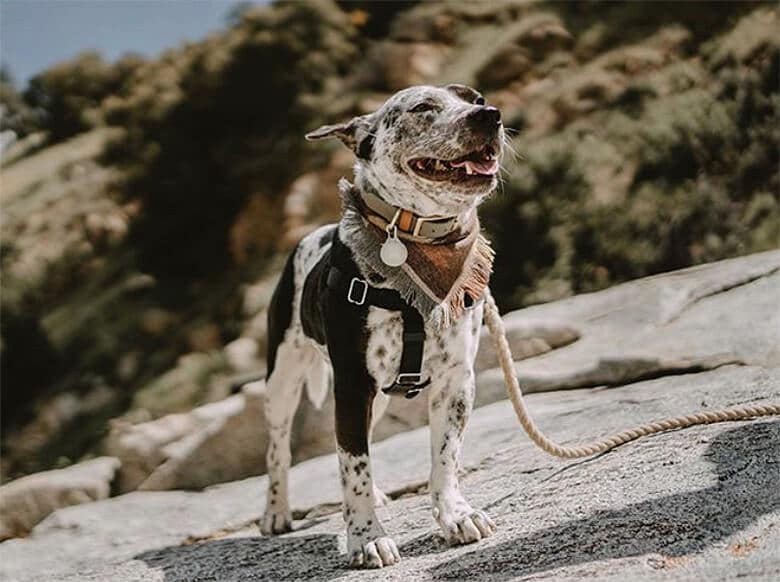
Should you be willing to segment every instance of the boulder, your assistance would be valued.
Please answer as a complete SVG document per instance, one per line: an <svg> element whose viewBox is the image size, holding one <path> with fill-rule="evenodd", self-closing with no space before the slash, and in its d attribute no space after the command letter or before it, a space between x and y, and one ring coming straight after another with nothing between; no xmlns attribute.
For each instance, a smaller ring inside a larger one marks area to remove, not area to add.
<svg viewBox="0 0 780 582"><path fill-rule="evenodd" d="M217 402L204 405L186 413L170 414L154 420L133 425L122 421L114 421L105 445L106 451L122 460L122 465L117 486L122 493L142 488L148 490L201 488L217 482L244 477L264 469L264 447L267 437L261 427L261 389L247 389L242 393Z"/></svg>
<svg viewBox="0 0 780 582"><path fill-rule="evenodd" d="M42 472L26 476L8 483L0 487L0 541L10 538L26 535L37 524L57 509L107 498L110 494L115 473L120 465L120 461L113 457L100 457L61 469Z"/></svg>
<svg viewBox="0 0 780 582"><path fill-rule="evenodd" d="M394 92L407 87L431 82L440 71L451 49L446 44L421 42L413 43L404 43L387 40L379 42L371 48L357 71L358 82L370 88L386 92Z"/></svg>
<svg viewBox="0 0 780 582"><path fill-rule="evenodd" d="M777 299L780 294L780 251L771 251L699 266L629 282L597 293L587 294L510 313L505 317L507 328L540 320L565 321L581 334L578 341L538 357L517 362L515 368L525 392L627 384L644 378L714 369L726 364L780 366L780 312ZM482 398L489 398L505 394L504 380L499 369L483 371L477 379Z"/></svg>
<svg viewBox="0 0 780 582"><path fill-rule="evenodd" d="M558 17L552 14L542 12L526 16L504 33L503 43L494 45L498 47L493 55L477 72L477 80L482 88L499 88L513 81L521 80L549 56L557 52L567 52L573 44L573 38Z"/></svg>
<svg viewBox="0 0 780 582"><path fill-rule="evenodd" d="M567 345L579 339L580 335L575 328L565 323L545 320L517 319L511 322L507 321L505 327L507 338L515 361L533 357ZM496 368L499 364L495 349L487 328L483 327L481 335L479 348L475 363L475 371L478 373L487 369Z"/></svg>
<svg viewBox="0 0 780 582"><path fill-rule="evenodd" d="M227 344L224 349L225 357L228 364L234 371L241 373L252 372L258 368L258 364L259 348L258 343L254 338L243 336Z"/></svg>

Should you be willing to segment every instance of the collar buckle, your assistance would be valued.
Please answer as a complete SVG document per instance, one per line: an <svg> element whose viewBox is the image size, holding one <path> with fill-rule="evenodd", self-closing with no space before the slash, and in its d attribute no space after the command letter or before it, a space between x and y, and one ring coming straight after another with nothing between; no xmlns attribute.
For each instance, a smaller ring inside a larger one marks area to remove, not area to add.
<svg viewBox="0 0 780 582"><path fill-rule="evenodd" d="M429 217L417 216L415 214L415 224L412 232L412 236L419 237L421 229L425 223L430 222L439 222L448 220L448 217L434 216ZM450 230L454 230L457 224L457 220L453 220L450 226Z"/></svg>

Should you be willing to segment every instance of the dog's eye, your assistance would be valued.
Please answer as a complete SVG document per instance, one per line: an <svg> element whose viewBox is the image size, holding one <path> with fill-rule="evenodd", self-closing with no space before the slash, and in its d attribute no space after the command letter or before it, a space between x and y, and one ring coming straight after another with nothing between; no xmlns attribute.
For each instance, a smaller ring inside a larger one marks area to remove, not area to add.
<svg viewBox="0 0 780 582"><path fill-rule="evenodd" d="M409 110L409 112L416 113L422 112L433 111L436 107L435 103L429 102L421 102L416 105Z"/></svg>
<svg viewBox="0 0 780 582"><path fill-rule="evenodd" d="M486 102L484 98L485 97L479 96L477 97L476 97L473 103L480 106L485 105Z"/></svg>

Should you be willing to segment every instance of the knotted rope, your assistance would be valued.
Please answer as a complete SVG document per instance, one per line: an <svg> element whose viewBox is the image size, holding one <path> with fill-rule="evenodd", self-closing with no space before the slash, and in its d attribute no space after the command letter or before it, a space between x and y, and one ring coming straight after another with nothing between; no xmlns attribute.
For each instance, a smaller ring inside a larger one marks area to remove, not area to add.
<svg viewBox="0 0 780 582"><path fill-rule="evenodd" d="M502 318L491 294L486 292L486 302L485 319L497 352L507 387L507 391L520 424L534 443L543 450L552 455L568 459L579 458L605 452L641 437L661 432L693 426L728 421L741 420L764 416L780 415L780 405L774 404L743 406L715 411L705 411L644 424L621 432L584 446L574 447L562 446L552 441L541 432L535 424L528 411L515 373L513 357L507 340Z"/></svg>

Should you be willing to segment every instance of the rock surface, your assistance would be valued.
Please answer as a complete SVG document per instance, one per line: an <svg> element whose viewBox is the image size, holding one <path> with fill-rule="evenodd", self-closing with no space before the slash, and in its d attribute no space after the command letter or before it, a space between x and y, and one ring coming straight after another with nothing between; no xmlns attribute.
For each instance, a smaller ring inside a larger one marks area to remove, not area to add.
<svg viewBox="0 0 780 582"><path fill-rule="evenodd" d="M372 448L377 482L394 500L379 513L405 559L380 573L346 569L336 458L330 454L299 463L292 469L291 486L296 531L276 539L260 536L256 524L264 503L266 476L211 487L201 492L139 491L108 500L59 510L36 527L28 539L11 540L0 545L0 579L21 582L65 581L170 582L301 579L464 580L553 579L648 580L776 580L780 574L780 419L725 423L651 436L589 460L560 461L534 448L522 434L508 401L501 401L476 409L468 428L464 452L463 488L474 505L490 512L500 527L495 537L469 546L448 549L437 534L425 492L428 464L427 427L388 438ZM521 379L567 390L529 395L529 407L541 427L559 443L575 444L647 421L685 413L751 403L780 401L780 312L780 252L771 252L664 275L508 315L509 323L563 321L581 336L573 343L517 364ZM478 391L498 390L491 370L480 374Z"/></svg>
<svg viewBox="0 0 780 582"><path fill-rule="evenodd" d="M112 457L100 457L61 469L42 472L24 477L0 487L0 540L27 534L34 526L57 509L93 501L105 499L110 495L114 476L121 462L117 459Z"/></svg>
<svg viewBox="0 0 780 582"><path fill-rule="evenodd" d="M780 366L780 252L772 251L686 269L626 283L597 293L581 295L552 303L530 307L507 315L505 319L508 329L539 321L564 321L579 332L579 340L563 348L515 364L525 392L605 385L620 385L644 378L716 368L725 364ZM505 392L501 370L493 369L478 375L479 398L488 401Z"/></svg>

